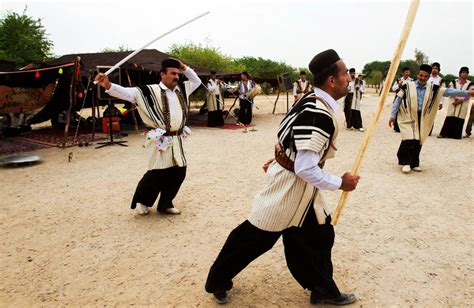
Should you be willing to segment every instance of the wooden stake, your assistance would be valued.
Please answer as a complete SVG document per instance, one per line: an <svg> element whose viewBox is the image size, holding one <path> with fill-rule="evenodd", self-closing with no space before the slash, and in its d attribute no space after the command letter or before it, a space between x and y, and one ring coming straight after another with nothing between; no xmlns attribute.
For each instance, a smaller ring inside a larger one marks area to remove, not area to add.
<svg viewBox="0 0 474 308"><path fill-rule="evenodd" d="M70 84L69 95L69 106L67 115L66 119L66 123L64 131L64 138L62 146L64 148L66 148L67 144L69 126L71 121L71 117L72 107L75 106L76 100L76 89L78 78L80 78L80 57L76 57L73 73Z"/></svg>
<svg viewBox="0 0 474 308"><path fill-rule="evenodd" d="M410 6L401 37L394 54L391 63L378 104L376 111L364 136L364 139L359 149L359 151L352 169L351 173L355 175L359 173L361 163L366 151L375 131L376 126L381 114L390 86L393 82L395 75L399 65L400 59L407 41L410 32L415 19L420 0L412 0ZM349 192L344 191L341 196L337 205L334 211L331 223L332 225L336 225L346 202L348 197Z"/></svg>

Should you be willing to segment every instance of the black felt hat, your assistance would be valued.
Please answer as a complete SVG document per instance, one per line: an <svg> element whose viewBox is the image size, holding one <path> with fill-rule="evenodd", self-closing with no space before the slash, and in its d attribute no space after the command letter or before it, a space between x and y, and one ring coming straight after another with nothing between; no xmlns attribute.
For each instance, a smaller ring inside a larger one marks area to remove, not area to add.
<svg viewBox="0 0 474 308"><path fill-rule="evenodd" d="M440 63L436 62L433 62L431 66L433 69L433 67L437 67L439 72L440 70Z"/></svg>
<svg viewBox="0 0 474 308"><path fill-rule="evenodd" d="M465 73L469 74L469 68L467 67L461 67L460 71L459 72L460 75L462 72L467 72Z"/></svg>
<svg viewBox="0 0 474 308"><path fill-rule="evenodd" d="M315 56L314 57L309 64L309 69L313 75L317 75L335 63L340 60L340 58L336 51L332 49L327 50L320 53Z"/></svg>
<svg viewBox="0 0 474 308"><path fill-rule="evenodd" d="M420 71L424 71L428 73L429 74L431 74L432 70L432 67L430 65L426 64L422 64L419 69Z"/></svg>
<svg viewBox="0 0 474 308"><path fill-rule="evenodd" d="M161 64L161 69L164 70L168 68L175 68L180 69L181 65L181 64L178 60L170 58L163 60Z"/></svg>

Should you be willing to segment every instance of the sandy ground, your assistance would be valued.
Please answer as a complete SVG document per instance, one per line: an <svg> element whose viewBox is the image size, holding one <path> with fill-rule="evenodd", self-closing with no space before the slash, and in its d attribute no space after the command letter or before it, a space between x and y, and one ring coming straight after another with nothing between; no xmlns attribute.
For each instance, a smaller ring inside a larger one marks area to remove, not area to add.
<svg viewBox="0 0 474 308"><path fill-rule="evenodd" d="M3 307L36 306L109 306L214 307L218 305L203 291L207 272L230 231L248 217L253 197L264 182L263 163L272 156L276 130L285 110L283 100L279 102L276 115L270 114L274 97L258 96L254 121L257 131L247 132L195 127L186 145L189 163L187 177L174 203L184 213L174 217L157 215L155 207L148 216L142 217L128 207L136 185L147 168L142 146L143 135L130 134L127 138L129 147L46 149L37 152L44 162L28 168L1 168L0 233L0 302ZM355 292L360 299L354 306L470 306L473 302L473 156L472 139L454 140L436 138L445 116L444 111L438 115L433 136L428 139L421 153L421 173L401 174L395 157L401 138L387 126L390 96L363 164L358 189L351 194L336 230L336 242L333 250L334 276L341 290ZM281 239L271 251L259 258L235 278L229 306L276 307L309 307L309 292L302 289L293 279L286 267ZM364 133L343 130L343 114L341 108L337 113L340 126L337 157L326 164L326 169L338 175L350 169ZM368 95L362 101L363 121L367 127L379 97ZM339 192L331 192L326 195L333 204L337 203ZM72 150L74 157L71 163L67 158Z"/></svg>

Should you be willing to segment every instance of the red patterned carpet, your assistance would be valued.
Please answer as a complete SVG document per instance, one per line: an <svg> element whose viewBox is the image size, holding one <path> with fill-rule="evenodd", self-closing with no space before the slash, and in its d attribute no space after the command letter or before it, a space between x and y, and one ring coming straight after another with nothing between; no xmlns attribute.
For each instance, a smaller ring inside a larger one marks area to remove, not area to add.
<svg viewBox="0 0 474 308"><path fill-rule="evenodd" d="M64 131L58 130L51 128L45 128L43 129L34 130L27 134L13 137L6 137L0 138L0 155L7 155L24 152L29 152L51 147L59 146L63 144L64 140ZM75 130L73 130L68 132L67 145L78 145L78 143L85 142L92 143L92 134L87 131L80 131L77 136L77 140L74 140ZM95 133L95 141L99 140L103 140L108 137L102 133Z"/></svg>
<svg viewBox="0 0 474 308"><path fill-rule="evenodd" d="M0 139L0 156L7 155L15 154L17 153L37 151L38 150L51 147L50 145L40 144L33 142L9 137L5 137Z"/></svg>
<svg viewBox="0 0 474 308"><path fill-rule="evenodd" d="M246 128L249 128L253 126L254 125L246 125L242 126L232 123L226 123L222 126L213 127L211 128L216 128L234 130ZM198 121L192 121L189 126L192 128L193 126L196 127L207 127L207 121L202 121L196 122Z"/></svg>
<svg viewBox="0 0 474 308"><path fill-rule="evenodd" d="M35 143L42 144L50 146L59 146L63 144L64 140L64 131L50 128L44 128L46 129L33 130L30 134L14 137L17 139L26 141L30 141ZM92 142L92 134L87 131L80 131L77 135L77 140L74 140L75 129L73 129L68 132L67 144L71 146L74 142L76 144L79 142ZM106 139L108 137L102 133L95 133L95 141L100 140Z"/></svg>

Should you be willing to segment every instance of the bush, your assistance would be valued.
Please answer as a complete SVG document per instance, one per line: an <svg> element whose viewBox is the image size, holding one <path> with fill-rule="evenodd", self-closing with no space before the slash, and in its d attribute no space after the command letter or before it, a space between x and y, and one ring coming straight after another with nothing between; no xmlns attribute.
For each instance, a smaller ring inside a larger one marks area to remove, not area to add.
<svg viewBox="0 0 474 308"><path fill-rule="evenodd" d="M211 69L219 71L239 72L245 69L243 66L238 64L229 56L222 54L218 48L208 46L204 46L190 42L183 45L173 44L167 52L169 54L192 64L202 66Z"/></svg>

